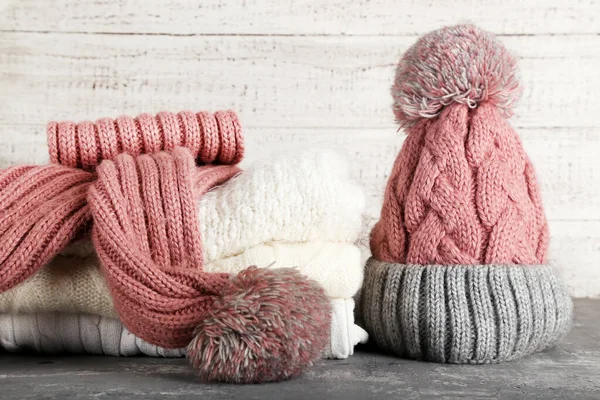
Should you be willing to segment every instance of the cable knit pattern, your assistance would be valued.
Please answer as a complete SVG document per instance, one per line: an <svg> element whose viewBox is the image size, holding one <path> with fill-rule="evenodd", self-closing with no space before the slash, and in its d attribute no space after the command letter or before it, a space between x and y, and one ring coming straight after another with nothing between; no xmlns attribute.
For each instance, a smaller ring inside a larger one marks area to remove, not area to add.
<svg viewBox="0 0 600 400"><path fill-rule="evenodd" d="M408 128L408 136L395 162L387 185L380 219L371 232L370 244L373 256L367 263L359 308L368 332L382 348L401 356L439 362L462 363L480 363L508 361L553 345L569 330L573 307L556 267L543 265L547 258L549 233L534 170L516 133L507 120L520 94L515 59L493 35L471 25L442 28L421 38L401 59L392 90L395 114L401 126Z"/></svg>
<svg viewBox="0 0 600 400"><path fill-rule="evenodd" d="M423 140L428 122L421 121L412 128L402 147L394 165L386 187L380 219L375 225L371 233L370 247L374 256L378 259L389 261L405 259L409 241L408 233L404 224L405 202L410 187L409 185L420 158L420 154L423 148Z"/></svg>
<svg viewBox="0 0 600 400"><path fill-rule="evenodd" d="M243 157L244 149L241 125L237 116L233 111L219 111L214 113L184 111L177 114L161 112L156 115L142 114L136 117L121 116L114 120L107 118L101 119L94 123L88 121L79 123L69 122L50 122L47 127L48 143L51 162L67 166L81 168L85 170L93 170L104 160L111 160L119 154L124 153L134 156L172 150L179 145L189 149L199 164L219 163L224 164L237 164Z"/></svg>
<svg viewBox="0 0 600 400"><path fill-rule="evenodd" d="M375 257L383 261L414 264L478 264L501 263L532 264L545 262L548 245L548 230L533 169L515 132L493 106L485 103L473 110L462 104L453 104L445 108L438 119L415 126L408 135L416 135L400 152L388 184L382 218L376 225L372 233L371 247Z"/></svg>
<svg viewBox="0 0 600 400"><path fill-rule="evenodd" d="M271 161L258 162L224 186L207 194L201 199L199 207L200 227L203 234L205 257L209 260L222 259L242 252L253 245L279 241L293 242L326 241L351 243L358 239L362 225L361 215L365 206L365 196L360 186L352 180L348 163L336 153L325 151L309 151L294 157L280 156ZM214 241L209 241L209 230Z"/></svg>

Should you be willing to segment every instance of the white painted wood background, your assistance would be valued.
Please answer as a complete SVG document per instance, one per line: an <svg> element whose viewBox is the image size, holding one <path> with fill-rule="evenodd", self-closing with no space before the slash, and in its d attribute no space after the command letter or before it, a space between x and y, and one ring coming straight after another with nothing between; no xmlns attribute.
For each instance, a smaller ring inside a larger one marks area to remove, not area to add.
<svg viewBox="0 0 600 400"><path fill-rule="evenodd" d="M389 92L394 66L402 52L420 35L444 25L470 21L498 34L503 42L519 56L524 95L513 120L538 171L551 229L551 261L562 266L571 294L581 297L600 297L600 94L600 2L593 0L355 0L253 0L237 1L215 0L0 0L0 167L18 163L40 163L46 161L45 125L48 120L78 120L147 112L233 108L240 114L245 130L248 163L276 152L311 146L335 148L352 158L356 175L369 193L369 214L374 220L378 215L385 182L403 138L394 125Z"/></svg>

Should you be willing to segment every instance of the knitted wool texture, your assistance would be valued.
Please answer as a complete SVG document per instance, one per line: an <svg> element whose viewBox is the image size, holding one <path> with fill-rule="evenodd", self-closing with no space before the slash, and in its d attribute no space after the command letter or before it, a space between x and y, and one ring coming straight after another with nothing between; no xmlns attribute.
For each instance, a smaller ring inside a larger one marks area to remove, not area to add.
<svg viewBox="0 0 600 400"><path fill-rule="evenodd" d="M114 356L135 356L144 355L154 357L181 357L185 355L185 348L175 349L167 349L148 343L129 332L117 318L82 313L76 314L72 313L50 312L48 313L20 314L0 314L0 349L13 352L18 352L32 350L39 353L48 354L73 353L80 354L92 354ZM323 354L323 358L334 359L345 359L352 355L356 344L367 341L368 336L363 329L354 324L354 299L331 299L332 309L331 340Z"/></svg>
<svg viewBox="0 0 600 400"><path fill-rule="evenodd" d="M361 215L365 203L363 191L350 177L348 164L344 159L329 151L309 151L293 156L277 157L271 161L255 163L236 177L215 188L198 202L200 232L203 244L204 271L236 273L251 265L266 267L275 262L272 267L293 266L302 273L322 285L328 296L345 298L354 296L362 282L362 270L359 250L352 244L361 232ZM49 311L86 312L109 316L116 316L106 284L100 273L97 259L87 257L96 253L90 240L78 240L60 251L60 255L86 257L75 265L63 257L57 257L26 281L10 290L0 293L0 312L23 313L36 313Z"/></svg>
<svg viewBox="0 0 600 400"><path fill-rule="evenodd" d="M543 210L533 167L524 151L519 137L504 117L519 98L520 92L516 75L516 62L509 52L492 35L473 26L464 25L441 29L424 36L403 56L398 66L392 91L395 115L401 124L409 126L408 137L397 158L387 185L381 219L372 232L371 248L374 256L381 261L414 264L479 264L502 263L531 264L545 262L548 246L548 226Z"/></svg>
<svg viewBox="0 0 600 400"><path fill-rule="evenodd" d="M352 179L348 161L334 152L325 150L309 150L293 156L284 155L255 163L242 173L233 178L224 186L208 193L200 200L199 209L200 228L204 239L206 260L217 260L239 254L256 245L275 242L306 242L319 241L353 243L359 238L362 227L362 213L365 208L366 200L364 192L360 185Z"/></svg>
<svg viewBox="0 0 600 400"><path fill-rule="evenodd" d="M51 162L89 170L95 169L102 160L111 160L119 154L124 153L134 156L154 153L164 150L171 150L178 146L183 146L189 149L199 164L217 163L222 164L237 164L242 160L244 150L241 126L237 115L232 111L219 111L215 113L182 111L178 113L162 112L156 115L142 114L136 117L121 116L114 120L107 118L101 119L94 123L88 121L77 123L66 121L49 123L47 129L48 144Z"/></svg>
<svg viewBox="0 0 600 400"><path fill-rule="evenodd" d="M292 155L282 155L269 160L255 162L248 168L225 183L206 194L198 201L198 217L203 246L204 263L207 264L241 254L250 248L261 245L280 242L291 243L322 242L353 243L359 238L362 228L362 214L365 208L366 200L364 191L352 178L348 161L334 152L326 150L311 150ZM71 246L60 253L84 256L93 253L93 246L88 242L80 244L81 250Z"/></svg>
<svg viewBox="0 0 600 400"><path fill-rule="evenodd" d="M174 256L174 264L183 263L184 252L194 252L188 257L202 260L199 233L183 221L193 221L196 214L194 196L198 196L235 175L240 170L231 166L204 166L196 169L187 150L178 147L172 156L162 152L152 156L142 155L136 160L125 154L119 156L116 162L103 163L97 175L87 172L58 165L51 165L39 167L12 167L0 173L0 209L3 218L0 222L0 258L2 275L0 290L4 291L20 283L46 264L90 223L95 213L94 235L104 232L100 221L107 223L106 234L109 238L123 231L123 240L131 239L130 246L140 241L139 247L149 253L151 249L157 263L168 265ZM107 239L101 236L95 243L98 253ZM142 236L142 231L148 223L148 232ZM179 197L189 203L180 204ZM150 211L145 214L144 207Z"/></svg>
<svg viewBox="0 0 600 400"><path fill-rule="evenodd" d="M94 254L83 256L57 256L51 262L21 284L0 294L0 312L13 314L54 312L87 313L114 318L118 317L108 285L103 276L100 262ZM362 284L363 270L360 251L354 244L345 243L311 242L309 243L271 243L250 248L239 255L217 260L203 266L204 272L236 274L251 266L273 269L291 266L305 276L319 283L330 298L350 298L354 296Z"/></svg>
<svg viewBox="0 0 600 400"><path fill-rule="evenodd" d="M198 323L198 316L206 313L213 303L213 296L223 292L231 283L229 274L207 274L202 272L202 251L200 234L195 223L195 199L193 188L200 194L231 177L232 167L209 167L210 174L202 174L203 169L197 170L188 152L178 147L171 156L164 153L139 156L137 160L128 155L120 155L112 162L102 163L97 170L98 179L89 191L89 205L94 218L93 241L107 279L118 312L123 323L140 337L164 347L181 347L188 344Z"/></svg>
<svg viewBox="0 0 600 400"><path fill-rule="evenodd" d="M546 265L421 265L391 264L371 259L367 266L362 297L362 313L367 330L381 348L403 357L432 361L463 364L493 363L513 360L544 349L560 340L568 330L572 314L572 305L557 269Z"/></svg>
<svg viewBox="0 0 600 400"><path fill-rule="evenodd" d="M424 36L404 55L398 66L392 91L395 115L401 125L408 128L408 135L395 162L387 185L380 219L371 232L372 259L367 263L361 306L367 329L380 346L402 356L441 362L479 363L509 360L540 350L556 342L568 329L571 316L571 302L554 268L542 265L546 262L549 234L534 170L516 133L506 119L520 94L516 73L516 61L491 34L469 25L440 29Z"/></svg>
<svg viewBox="0 0 600 400"><path fill-rule="evenodd" d="M408 137L395 162L386 191L380 220L372 230L371 247L374 257L382 261L410 264L491 264L495 263L534 264L545 262L548 248L548 229L533 168L516 133L492 104L485 103L474 109L462 104L453 104L446 107L437 119L420 121L408 133Z"/></svg>
<svg viewBox="0 0 600 400"><path fill-rule="evenodd" d="M63 166L51 165L44 167L12 167L0 174L0 270L0 290L9 289L33 274L81 231L93 219L93 239L120 316L126 326L143 339L165 347L181 347L189 343L188 355L203 379L242 382L278 380L296 376L320 354L327 341L326 329L330 323L329 304L322 288L291 270L259 270L252 267L231 278L228 274L207 274L202 271L202 247L196 221L196 198L238 172L233 166L196 168L190 150L177 147L172 152L134 157L126 154L117 155L114 161L106 160L100 163L96 175ZM249 340L240 341L239 335L248 335Z"/></svg>
<svg viewBox="0 0 600 400"><path fill-rule="evenodd" d="M181 356L185 352L162 348L134 337L129 331L117 328L118 316L107 284L102 275L99 260L92 255L84 257L59 255L34 275L18 286L0 294L0 344L9 350L17 351L31 348L37 351L53 353L63 351L83 353L114 355L130 355L143 354L157 356ZM353 313L354 303L351 298L361 285L363 265L360 252L356 246L346 243L309 242L305 243L274 243L254 247L237 256L219 260L203 266L204 272L224 272L235 274L253 265L270 269L291 266L303 275L318 282L326 292L332 304L331 333L330 341L324 354L325 358L346 358L353 354L354 346L360 341L366 340L366 333L354 323Z"/></svg>

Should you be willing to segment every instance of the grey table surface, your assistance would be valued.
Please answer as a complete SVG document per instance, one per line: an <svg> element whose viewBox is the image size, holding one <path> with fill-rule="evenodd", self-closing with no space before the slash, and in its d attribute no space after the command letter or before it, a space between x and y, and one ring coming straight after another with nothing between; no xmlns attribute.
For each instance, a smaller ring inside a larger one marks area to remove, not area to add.
<svg viewBox="0 0 600 400"><path fill-rule="evenodd" d="M124 358L85 356L49 356L4 354L0 355L0 399L71 399L142 398L146 400L178 398L227 399L337 399L392 398L396 399L495 398L533 398L600 399L600 300L579 299L575 301L575 323L571 332L559 346L547 351L515 362L496 365L445 365L406 360L380 354L370 348L363 348L347 360L323 360L301 378L281 383L258 385L203 384L198 382L184 359Z"/></svg>

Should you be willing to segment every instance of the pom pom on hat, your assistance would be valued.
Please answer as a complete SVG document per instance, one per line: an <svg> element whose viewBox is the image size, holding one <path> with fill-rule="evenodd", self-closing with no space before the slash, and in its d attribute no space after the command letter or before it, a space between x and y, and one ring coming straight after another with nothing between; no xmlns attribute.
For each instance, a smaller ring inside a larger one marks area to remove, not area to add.
<svg viewBox="0 0 600 400"><path fill-rule="evenodd" d="M203 381L219 381L239 383L257 383L284 380L300 375L302 371L320 357L329 340L331 319L330 302L324 290L318 283L303 276L297 270L289 268L275 269L260 269L251 266L233 278L231 285L216 301L196 330L196 335L187 348L187 356Z"/></svg>
<svg viewBox="0 0 600 400"><path fill-rule="evenodd" d="M466 104L473 109L483 101L494 104L505 117L510 117L514 106L521 96L517 72L516 60L494 35L472 25L458 25L437 30L424 36L404 54L397 67L392 91L394 113L400 126L409 126L421 118L432 118L438 115L443 107L454 102Z"/></svg>

